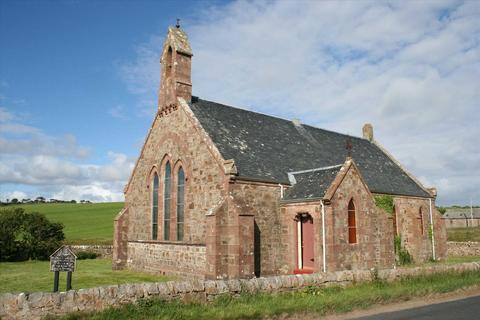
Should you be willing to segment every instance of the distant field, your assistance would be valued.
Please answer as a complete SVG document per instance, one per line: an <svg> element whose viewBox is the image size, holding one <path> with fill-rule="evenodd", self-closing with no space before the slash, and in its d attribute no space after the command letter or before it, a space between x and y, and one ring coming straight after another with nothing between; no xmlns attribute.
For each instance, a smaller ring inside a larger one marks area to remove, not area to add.
<svg viewBox="0 0 480 320"><path fill-rule="evenodd" d="M48 219L55 222L60 222L64 224L64 231L67 244L112 244L113 234L113 219L119 212L123 206L123 202L117 202L115 203L76 204L67 203L55 204L57 203L47 204L29 204L14 206L9 206L9 208L16 207L22 207L28 212L39 212L45 214Z"/></svg>
<svg viewBox="0 0 480 320"><path fill-rule="evenodd" d="M77 270L73 273L72 284L74 289L86 288L126 283L157 282L168 280L168 277L130 271L128 270L112 271L111 259L94 259L92 260L77 260ZM5 292L24 292L51 291L53 288L53 272L49 272L49 261L26 261L24 262L4 262L0 263L0 293ZM66 281L66 272L60 272L60 291L65 291Z"/></svg>
<svg viewBox="0 0 480 320"><path fill-rule="evenodd" d="M480 227L471 227L467 228L455 228L447 229L448 235L448 241L457 241L461 242L472 241L480 241Z"/></svg>

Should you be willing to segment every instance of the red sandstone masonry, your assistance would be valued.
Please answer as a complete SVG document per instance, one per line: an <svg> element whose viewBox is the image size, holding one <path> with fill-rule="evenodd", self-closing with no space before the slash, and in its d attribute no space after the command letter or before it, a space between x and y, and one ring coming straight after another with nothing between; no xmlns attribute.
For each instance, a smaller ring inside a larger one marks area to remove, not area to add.
<svg viewBox="0 0 480 320"><path fill-rule="evenodd" d="M134 242L130 241L128 244L128 255L127 266L129 269L146 272L183 277L184 278L197 278L202 279L204 278L206 259L206 250L205 245L183 244L164 242L166 243L150 242Z"/></svg>
<svg viewBox="0 0 480 320"><path fill-rule="evenodd" d="M373 277L372 271L368 270L344 271L303 275L291 275L262 278L255 278L247 280L226 280L188 281L118 285L68 291L56 293L44 292L13 294L15 293L5 293L0 295L0 318L7 320L26 319L39 319L48 315L54 315L59 316L78 311L84 311L89 312L100 311L109 307L136 302L140 299L157 298L165 300L200 301L209 301L221 294L237 295L241 293L276 292L298 290L310 285L320 286L345 285L354 282L371 281ZM392 281L407 276L453 271L458 272L473 270L480 271L480 264L474 262L452 265L435 265L427 267L388 269L378 271L378 278Z"/></svg>

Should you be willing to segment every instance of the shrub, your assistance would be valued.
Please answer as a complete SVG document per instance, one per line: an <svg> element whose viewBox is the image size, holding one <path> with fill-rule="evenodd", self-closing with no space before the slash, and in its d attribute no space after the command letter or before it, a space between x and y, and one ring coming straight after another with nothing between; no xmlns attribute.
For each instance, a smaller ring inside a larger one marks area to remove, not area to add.
<svg viewBox="0 0 480 320"><path fill-rule="evenodd" d="M398 264L401 265L405 265L413 263L413 258L406 248L402 247L401 236L398 235L394 237L394 249L398 259Z"/></svg>
<svg viewBox="0 0 480 320"><path fill-rule="evenodd" d="M378 195L374 197L376 206L385 210L387 213L392 214L393 214L394 201L393 196L389 195Z"/></svg>
<svg viewBox="0 0 480 320"><path fill-rule="evenodd" d="M64 239L63 224L50 222L43 214L37 213L26 213L23 208L9 208L0 210L0 261L22 261L30 259L47 260L50 254L54 252L61 244Z"/></svg>
<svg viewBox="0 0 480 320"><path fill-rule="evenodd" d="M83 251L76 253L76 255L78 260L95 259L98 257L98 254L94 252L84 251Z"/></svg>

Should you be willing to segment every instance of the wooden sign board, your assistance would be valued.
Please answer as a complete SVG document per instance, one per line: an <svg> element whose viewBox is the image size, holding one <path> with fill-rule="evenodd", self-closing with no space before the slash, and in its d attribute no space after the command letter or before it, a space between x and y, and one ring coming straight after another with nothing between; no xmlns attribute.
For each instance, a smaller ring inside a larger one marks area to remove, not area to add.
<svg viewBox="0 0 480 320"><path fill-rule="evenodd" d="M64 245L55 251L50 257L50 271L63 272L71 272L75 271L76 265L76 255L71 251L69 247Z"/></svg>

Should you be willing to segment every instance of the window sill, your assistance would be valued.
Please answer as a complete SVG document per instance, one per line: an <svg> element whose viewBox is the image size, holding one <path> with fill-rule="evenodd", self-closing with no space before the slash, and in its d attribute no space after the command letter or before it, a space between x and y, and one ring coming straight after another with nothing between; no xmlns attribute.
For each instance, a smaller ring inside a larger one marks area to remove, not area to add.
<svg viewBox="0 0 480 320"><path fill-rule="evenodd" d="M196 243L180 241L176 241L156 240L128 240L128 242L135 243L142 243L159 244L178 245L198 246L206 246L205 244L201 243Z"/></svg>

